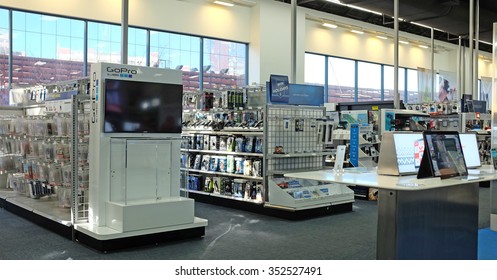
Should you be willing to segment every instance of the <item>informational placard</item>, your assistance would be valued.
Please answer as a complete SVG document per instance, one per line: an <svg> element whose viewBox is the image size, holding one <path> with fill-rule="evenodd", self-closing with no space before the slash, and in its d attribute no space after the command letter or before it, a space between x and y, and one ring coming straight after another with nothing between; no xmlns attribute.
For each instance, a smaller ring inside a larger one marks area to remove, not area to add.
<svg viewBox="0 0 497 280"><path fill-rule="evenodd" d="M335 159L334 169L335 171L339 171L343 170L344 158L345 158L346 146L344 145L338 145L337 148Z"/></svg>
<svg viewBox="0 0 497 280"><path fill-rule="evenodd" d="M290 95L288 76L278 75L274 75L273 73L270 77L270 101L276 103L281 103L288 104L289 102L289 93Z"/></svg>

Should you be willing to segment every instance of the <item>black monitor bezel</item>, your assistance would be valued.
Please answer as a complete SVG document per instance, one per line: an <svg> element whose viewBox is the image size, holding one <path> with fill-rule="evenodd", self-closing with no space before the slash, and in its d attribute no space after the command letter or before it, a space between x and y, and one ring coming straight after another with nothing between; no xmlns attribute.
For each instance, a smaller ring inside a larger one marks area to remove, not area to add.
<svg viewBox="0 0 497 280"><path fill-rule="evenodd" d="M425 149L422 160L420 168L419 167L417 178L436 177L440 177L438 178L444 179L461 176L467 176L468 174L467 167L464 159L462 163L464 166L465 173L460 173L456 170L456 172L447 174L437 174L435 171L432 160L432 156L429 150L430 145L428 144L427 135L455 135L459 142L459 145L462 147L458 131L423 131L423 137L425 144ZM464 154L461 148L460 152L464 158Z"/></svg>

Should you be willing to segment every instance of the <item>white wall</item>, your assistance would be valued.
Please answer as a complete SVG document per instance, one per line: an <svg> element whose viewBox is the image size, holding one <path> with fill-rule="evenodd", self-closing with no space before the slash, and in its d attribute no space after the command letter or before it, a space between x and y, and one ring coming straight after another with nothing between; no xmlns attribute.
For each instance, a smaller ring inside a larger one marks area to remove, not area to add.
<svg viewBox="0 0 497 280"><path fill-rule="evenodd" d="M291 5L272 0L255 0L256 5L250 7L244 6L226 7L215 5L207 0L129 0L129 24L149 28L249 43L249 83L263 83L268 80L270 74L281 74L291 76ZM323 54L393 65L393 40L382 40L370 35L359 36L344 29L324 29L318 22L305 18L323 18L382 32L392 34L394 30L304 8L297 7L297 56L296 60L297 72L296 83L304 83L304 59L306 51ZM2 0L1 6L23 10L116 23L121 22L121 0ZM400 44L399 49L399 66L413 68L421 67L431 69L431 54L429 49L422 49L416 46L407 46ZM440 70L456 72L457 45L436 41L437 51L435 55L435 70ZM480 60L479 69L479 76L492 77L492 65ZM401 32L400 36L430 43L430 39ZM491 58L491 53L485 55Z"/></svg>
<svg viewBox="0 0 497 280"><path fill-rule="evenodd" d="M241 42L249 42L251 25L250 26L251 8L239 6L229 8L213 4L209 1L203 0L187 0L183 1L173 0L129 0L129 25L140 26L156 29L209 37L223 38ZM121 20L121 0L2 0L2 6L31 11L101 21L120 24Z"/></svg>

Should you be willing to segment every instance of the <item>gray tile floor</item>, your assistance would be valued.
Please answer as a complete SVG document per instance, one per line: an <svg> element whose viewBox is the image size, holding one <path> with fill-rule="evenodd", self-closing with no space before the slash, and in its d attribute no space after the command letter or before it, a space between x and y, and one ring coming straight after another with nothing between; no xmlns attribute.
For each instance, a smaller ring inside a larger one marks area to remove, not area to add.
<svg viewBox="0 0 497 280"><path fill-rule="evenodd" d="M209 223L204 237L124 250L110 252L105 254L71 241L0 208L0 260L62 260L66 259L89 260L107 259L112 260L241 260L249 259L254 260L268 259L273 260L287 259L324 260L361 260L375 259L376 245L376 202L356 200L352 212L321 217L300 221L290 221L229 208L196 202L196 216L208 219ZM480 228L489 227L489 188L480 188Z"/></svg>

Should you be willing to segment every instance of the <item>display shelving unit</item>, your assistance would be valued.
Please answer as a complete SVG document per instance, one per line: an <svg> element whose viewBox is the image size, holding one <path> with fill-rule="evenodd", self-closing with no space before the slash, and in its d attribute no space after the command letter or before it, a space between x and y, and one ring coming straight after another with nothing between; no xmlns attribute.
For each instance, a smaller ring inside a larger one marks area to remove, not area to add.
<svg viewBox="0 0 497 280"><path fill-rule="evenodd" d="M334 151L324 149L324 144L317 133L321 133L325 114L324 107L281 105L266 105L267 92L264 87L249 87L243 89L243 106L231 108L212 108L202 110L205 106L199 103L191 105L184 112L184 122L191 124L183 129L182 166L183 191L190 197L200 201L242 209L292 219L298 219L342 211L350 211L354 196L349 189L340 189L340 186L324 193L318 189L312 192L310 188L316 188L319 184L315 182L308 186L302 186L301 191L309 191L315 197L295 197L293 193L276 186L273 180L290 171L318 169L324 168L324 157L334 154ZM240 174L195 166L194 158L200 155L204 157L237 157L254 162L261 162L257 172L250 174ZM219 149L220 136L238 138L245 137L245 139L253 137L258 144L253 144L255 148L248 152L241 149L235 151L227 149ZM227 178L231 184L230 191L226 191L206 188L204 183L201 188L191 186L193 180L203 182L209 177ZM223 127L219 128L215 125L216 120L226 123L238 118L238 122L261 123L258 130L246 124L244 128ZM197 136L204 137L218 136L215 148L206 140L200 149L194 145ZM235 195L239 180L247 184L244 190L251 186L251 191L241 191L246 195ZM196 97L186 96L188 100L204 101L197 92ZM220 96L226 99L227 93L214 92L214 100ZM216 104L226 107L226 103L215 101ZM336 193L337 188L344 193ZM199 179L191 179L195 176Z"/></svg>
<svg viewBox="0 0 497 280"><path fill-rule="evenodd" d="M73 226L76 221L86 219L88 215L88 165L87 161L88 149L89 122L88 115L89 106L87 93L88 79L84 78L43 86L38 86L31 88L17 89L19 100L24 100L17 109L7 108L1 111L6 115L10 115L12 122L9 133L2 136L2 142L17 141L22 145L24 141L29 141L29 147L25 146L22 152L17 151L17 157L20 161L10 170L3 170L4 174L10 174L7 187L0 191L1 206L10 211L28 219L68 238L74 238ZM3 145L4 154L7 146ZM17 114L11 114L15 110Z"/></svg>

